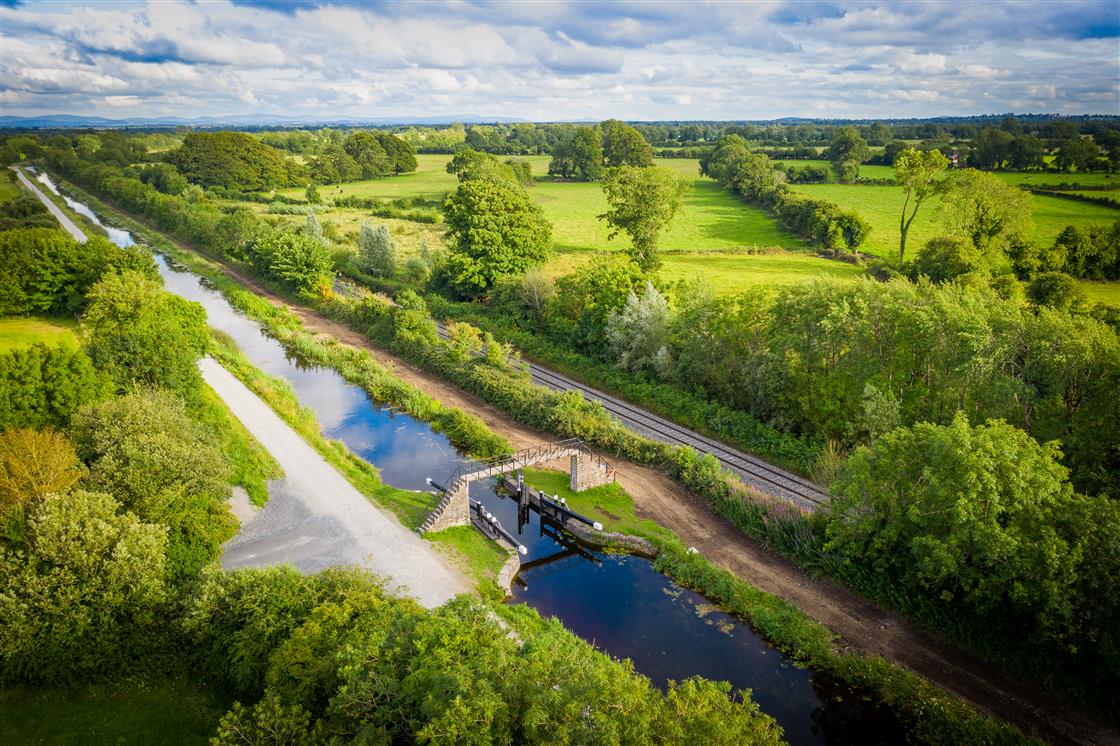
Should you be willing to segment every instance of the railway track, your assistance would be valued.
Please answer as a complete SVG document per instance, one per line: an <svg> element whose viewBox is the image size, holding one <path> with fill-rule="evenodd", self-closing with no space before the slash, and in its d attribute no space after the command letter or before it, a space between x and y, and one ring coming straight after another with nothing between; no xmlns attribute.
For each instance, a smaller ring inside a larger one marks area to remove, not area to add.
<svg viewBox="0 0 1120 746"><path fill-rule="evenodd" d="M687 445L704 454L710 454L745 483L767 493L786 500L805 510L815 511L828 503L828 494L814 483L760 459L605 393L535 363L527 362L533 382L556 391L577 390L588 400L598 402L625 426L640 435L672 445ZM447 338L448 333L443 323L437 321L437 328L441 338Z"/></svg>

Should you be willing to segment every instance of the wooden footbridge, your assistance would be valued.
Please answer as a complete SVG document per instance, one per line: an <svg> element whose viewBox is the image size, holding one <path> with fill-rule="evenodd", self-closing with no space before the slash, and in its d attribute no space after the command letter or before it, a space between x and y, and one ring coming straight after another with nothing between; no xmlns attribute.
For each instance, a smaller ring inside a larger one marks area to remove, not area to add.
<svg viewBox="0 0 1120 746"><path fill-rule="evenodd" d="M561 526L566 520L574 520L601 531L601 525L568 509L562 498L549 496L526 486L521 475L521 469L568 457L570 465L570 489L577 492L613 482L615 469L576 438L527 448L489 461L463 464L450 474L442 484L429 478L427 483L442 493L442 498L418 530L422 534L460 525L474 525L491 538L504 540L524 555L525 549L480 502L469 499L469 485L475 481L517 473L516 481L504 479L503 484L515 497L518 503L519 532L528 519L529 509L537 511L542 517L542 530L546 522Z"/></svg>

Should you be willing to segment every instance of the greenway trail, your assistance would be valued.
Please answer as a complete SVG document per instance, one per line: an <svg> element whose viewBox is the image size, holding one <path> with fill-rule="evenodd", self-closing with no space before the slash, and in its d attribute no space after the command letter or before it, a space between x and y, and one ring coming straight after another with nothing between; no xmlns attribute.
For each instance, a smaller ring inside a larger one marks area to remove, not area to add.
<svg viewBox="0 0 1120 746"><path fill-rule="evenodd" d="M285 478L270 484L269 500L263 510L223 547L222 564L225 568L290 564L305 572L316 572L335 565L359 565L387 579L389 588L397 587L431 609L462 593L471 592L469 581L447 567L431 545L376 508L245 385L210 357L198 363L205 381L285 471Z"/></svg>
<svg viewBox="0 0 1120 746"><path fill-rule="evenodd" d="M78 241L83 243L88 239L83 231L29 179L20 168L12 166L23 186L32 192L47 208L52 215L60 224L69 233Z"/></svg>

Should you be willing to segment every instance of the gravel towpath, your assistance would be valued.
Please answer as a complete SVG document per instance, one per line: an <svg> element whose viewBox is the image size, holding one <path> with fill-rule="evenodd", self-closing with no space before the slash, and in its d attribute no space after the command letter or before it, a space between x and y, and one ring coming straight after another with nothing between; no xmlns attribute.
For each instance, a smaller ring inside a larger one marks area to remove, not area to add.
<svg viewBox="0 0 1120 746"><path fill-rule="evenodd" d="M264 402L214 360L205 357L199 364L204 379L249 431L280 464L287 476L270 484L270 501L237 535L223 546L222 566L228 568L290 564L305 572L316 572L334 565L359 565L386 579L388 586L417 599L424 607L435 608L458 594L472 591L468 581L445 563L433 547L374 506L295 432Z"/></svg>
<svg viewBox="0 0 1120 746"><path fill-rule="evenodd" d="M78 241L82 243L87 242L87 237L79 227L25 175L21 169L13 166L12 168L25 188L31 191L47 208L52 215L56 218L63 228L67 231Z"/></svg>

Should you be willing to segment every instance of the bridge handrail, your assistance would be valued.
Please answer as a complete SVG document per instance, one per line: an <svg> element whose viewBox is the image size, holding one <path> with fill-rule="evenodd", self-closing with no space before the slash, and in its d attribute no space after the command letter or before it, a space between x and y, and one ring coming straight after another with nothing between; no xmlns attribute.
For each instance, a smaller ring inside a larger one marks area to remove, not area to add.
<svg viewBox="0 0 1120 746"><path fill-rule="evenodd" d="M495 469L507 464L532 460L538 462L550 460L547 456L559 457L575 450L593 460L600 468L604 468L610 475L614 470L611 465L592 451L583 441L576 437L537 445L488 459L464 462L449 474L444 484L449 489L460 477L470 474Z"/></svg>

